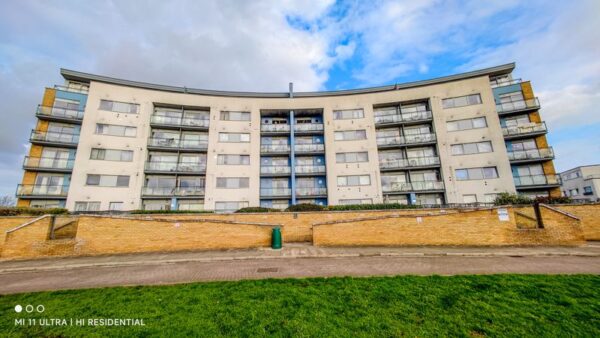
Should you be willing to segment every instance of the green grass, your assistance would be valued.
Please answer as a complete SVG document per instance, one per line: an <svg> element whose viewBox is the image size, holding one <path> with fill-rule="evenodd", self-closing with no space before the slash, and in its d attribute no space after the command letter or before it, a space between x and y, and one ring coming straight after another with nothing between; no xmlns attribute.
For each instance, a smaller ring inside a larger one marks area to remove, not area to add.
<svg viewBox="0 0 600 338"><path fill-rule="evenodd" d="M600 337L600 276L491 275L487 276L418 277L301 279L198 283L181 285L152 287L126 287L22 294L0 297L0 335L17 336L213 336L411 336L525 336ZM14 321L16 317L35 318L144 318L146 327L15 327ZM46 309L43 316L16 314L13 309L16 304L43 304Z"/></svg>

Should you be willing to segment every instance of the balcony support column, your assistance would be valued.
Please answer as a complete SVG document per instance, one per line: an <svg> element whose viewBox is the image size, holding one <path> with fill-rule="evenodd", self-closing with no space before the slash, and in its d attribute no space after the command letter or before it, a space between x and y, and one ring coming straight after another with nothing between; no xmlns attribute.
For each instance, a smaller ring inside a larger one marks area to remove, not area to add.
<svg viewBox="0 0 600 338"><path fill-rule="evenodd" d="M289 113L290 127L290 160L291 174L290 172L291 178L291 204L294 205L296 204L296 184L295 161L295 123L294 112L292 109Z"/></svg>

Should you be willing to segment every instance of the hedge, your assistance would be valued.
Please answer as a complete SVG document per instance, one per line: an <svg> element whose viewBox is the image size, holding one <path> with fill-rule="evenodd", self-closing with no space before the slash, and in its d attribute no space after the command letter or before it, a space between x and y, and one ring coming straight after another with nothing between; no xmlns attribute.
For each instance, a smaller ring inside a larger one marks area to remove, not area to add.
<svg viewBox="0 0 600 338"><path fill-rule="evenodd" d="M134 214L187 214L206 213L213 213L213 211L195 210L134 210L129 213Z"/></svg>
<svg viewBox="0 0 600 338"><path fill-rule="evenodd" d="M2 207L0 210L0 216L39 216L49 214L69 214L68 210L63 208L51 208L47 209L41 208L16 207Z"/></svg>
<svg viewBox="0 0 600 338"><path fill-rule="evenodd" d="M292 205L288 207L285 211L290 212L297 212L316 211L323 211L325 208L323 206L314 204L298 204L296 205Z"/></svg>
<svg viewBox="0 0 600 338"><path fill-rule="evenodd" d="M494 202L495 205L522 205L531 204L535 202L546 204L569 204L573 202L571 198L562 196L556 197L537 197L534 199L529 198L525 196L517 194L505 193L499 193Z"/></svg>
<svg viewBox="0 0 600 338"><path fill-rule="evenodd" d="M394 203L385 204L381 203L382 204L365 204L343 205L336 205L328 206L326 210L337 211L362 210L377 210L398 209L418 209L424 207L420 205L410 205Z"/></svg>
<svg viewBox="0 0 600 338"><path fill-rule="evenodd" d="M281 210L280 209L261 207L247 207L238 210L234 212L237 213L262 213L277 212L281 212Z"/></svg>

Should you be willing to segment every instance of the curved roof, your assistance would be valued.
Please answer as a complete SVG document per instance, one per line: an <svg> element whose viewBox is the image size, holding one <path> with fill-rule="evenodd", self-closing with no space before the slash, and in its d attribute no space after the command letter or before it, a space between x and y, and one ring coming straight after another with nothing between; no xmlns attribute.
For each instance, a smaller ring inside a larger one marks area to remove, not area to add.
<svg viewBox="0 0 600 338"><path fill-rule="evenodd" d="M215 96L244 97L267 98L290 98L290 92L249 92L227 91L198 89L165 85L154 84L120 79L87 73L61 68L61 74L65 79L75 81L87 83L93 81L139 88L173 92ZM301 92L294 92L292 97L311 97L334 96L360 94L382 92L437 84L482 76L497 75L506 74L512 72L515 66L515 62L488 68L452 75L430 79L391 85L365 88L331 91Z"/></svg>

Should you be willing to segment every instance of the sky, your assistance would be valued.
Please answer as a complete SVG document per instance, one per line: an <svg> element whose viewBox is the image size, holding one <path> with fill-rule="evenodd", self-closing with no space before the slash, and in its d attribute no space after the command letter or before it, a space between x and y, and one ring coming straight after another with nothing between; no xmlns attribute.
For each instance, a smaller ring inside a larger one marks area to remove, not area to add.
<svg viewBox="0 0 600 338"><path fill-rule="evenodd" d="M471 1L401 0L393 1L189 0L159 1L99 0L55 1L3 0L0 6L0 194L13 196L23 174L21 166L28 147L28 137L36 121L34 113L45 87L64 83L59 73L60 67L125 79L196 88L249 91L286 91L288 82L294 82L295 91L347 89L415 81L513 62L517 64L513 77L531 81L542 106L541 114L549 129L548 139L556 154L555 165L560 172L579 165L600 163L600 22L600 0L545 1L481 0Z"/></svg>

